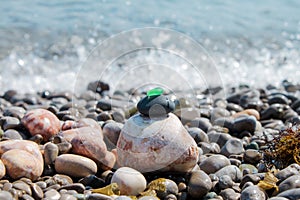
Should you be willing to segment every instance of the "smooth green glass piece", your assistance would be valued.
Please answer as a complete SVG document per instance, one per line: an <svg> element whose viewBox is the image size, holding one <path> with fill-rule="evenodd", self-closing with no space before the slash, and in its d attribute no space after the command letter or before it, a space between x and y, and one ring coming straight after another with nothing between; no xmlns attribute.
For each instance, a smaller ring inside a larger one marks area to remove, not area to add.
<svg viewBox="0 0 300 200"><path fill-rule="evenodd" d="M161 95L162 93L163 95L164 90L161 88L155 88L153 89L148 91L147 94L148 97L157 96Z"/></svg>

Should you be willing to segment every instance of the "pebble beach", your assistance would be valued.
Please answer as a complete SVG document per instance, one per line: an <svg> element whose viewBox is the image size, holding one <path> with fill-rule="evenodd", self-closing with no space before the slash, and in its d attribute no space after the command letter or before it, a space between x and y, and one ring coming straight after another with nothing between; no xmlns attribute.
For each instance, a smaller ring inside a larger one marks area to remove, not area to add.
<svg viewBox="0 0 300 200"><path fill-rule="evenodd" d="M294 160L278 165L267 160L265 155L270 143L283 131L293 126L295 128L299 122L300 104L299 94L300 88L299 84L285 80L280 87L269 85L264 88L254 88L244 85L232 89L226 99L216 98L200 90L197 104L190 102L188 98L179 98L166 92L162 95L169 97L176 107L168 116L155 122L165 121L165 126L156 132L159 136L153 135L149 136L150 143L140 143L140 138L134 136L139 134L139 128L130 129L129 123L136 115L141 115L135 105L145 97L145 92L129 91L120 91L112 96L107 94L108 84L92 82L84 93L74 95L70 92L45 91L29 94L22 94L15 90L8 90L0 97L0 123L1 127L0 156L0 195L1 199L51 199L55 200L84 199L90 200L103 199L170 199L174 200L201 199L248 199L259 200L268 199L279 200L300 198L300 186L298 182L300 176L299 151ZM175 155L174 159L167 162L169 155ZM131 94L131 101L124 103ZM150 159L153 151L156 159Z"/></svg>

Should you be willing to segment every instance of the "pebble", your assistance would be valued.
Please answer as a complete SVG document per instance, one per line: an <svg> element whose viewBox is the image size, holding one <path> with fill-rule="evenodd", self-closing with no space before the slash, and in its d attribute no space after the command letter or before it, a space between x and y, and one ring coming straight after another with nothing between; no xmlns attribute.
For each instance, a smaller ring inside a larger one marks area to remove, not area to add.
<svg viewBox="0 0 300 200"><path fill-rule="evenodd" d="M27 194L23 194L21 198L23 200L35 200L33 197Z"/></svg>
<svg viewBox="0 0 300 200"><path fill-rule="evenodd" d="M32 197L36 199L42 199L44 195L44 193L40 186L38 184L34 183L31 184Z"/></svg>
<svg viewBox="0 0 300 200"><path fill-rule="evenodd" d="M63 154L59 156L58 156L56 160L55 161L55 170L59 173L60 173L75 177L83 177L87 176L91 174L95 174L97 171L97 167L96 163L92 160L88 158L82 156L71 154Z"/></svg>
<svg viewBox="0 0 300 200"><path fill-rule="evenodd" d="M222 155L213 155L207 158L199 164L201 170L202 170L208 174L214 173L219 170L226 166L230 165L230 162L228 158Z"/></svg>
<svg viewBox="0 0 300 200"><path fill-rule="evenodd" d="M195 118L190 122L190 126L191 128L193 127L198 128L205 132L207 132L212 126L212 125L208 118L200 117L196 118Z"/></svg>
<svg viewBox="0 0 300 200"><path fill-rule="evenodd" d="M11 129L7 129L4 133L3 137L9 138L10 139L21 140L23 139L21 135L17 130Z"/></svg>
<svg viewBox="0 0 300 200"><path fill-rule="evenodd" d="M13 197L11 193L7 191L0 191L0 199L3 200L13 200Z"/></svg>
<svg viewBox="0 0 300 200"><path fill-rule="evenodd" d="M292 164L287 167L283 169L278 172L277 172L275 176L281 181L285 180L286 179L291 176L296 175L300 175L300 166L297 164Z"/></svg>
<svg viewBox="0 0 300 200"><path fill-rule="evenodd" d="M257 164L261 159L262 161L263 156L262 153L259 152L259 151L252 149L247 149L244 154L244 161L247 163L253 164Z"/></svg>
<svg viewBox="0 0 300 200"><path fill-rule="evenodd" d="M221 195L223 199L226 200L239 200L240 198L240 194L235 192L232 188L229 188L225 189L220 192L220 197Z"/></svg>
<svg viewBox="0 0 300 200"><path fill-rule="evenodd" d="M6 116L8 117L4 117L0 118L0 124L2 127L4 131L10 129L14 129L18 127L20 123L20 120L18 118L12 117Z"/></svg>
<svg viewBox="0 0 300 200"><path fill-rule="evenodd" d="M229 175L234 182L238 182L241 181L242 177L242 173L238 167L234 165L228 165L230 166L226 166L216 172L215 175L220 178L221 176L225 175Z"/></svg>
<svg viewBox="0 0 300 200"><path fill-rule="evenodd" d="M234 183L231 178L231 177L227 175L222 175L224 176L219 177L219 179L218 183L219 187L222 191L222 189L230 188L232 187Z"/></svg>
<svg viewBox="0 0 300 200"><path fill-rule="evenodd" d="M188 194L193 198L200 198L204 196L210 191L212 187L212 183L210 177L202 170L192 171L191 176L188 185Z"/></svg>
<svg viewBox="0 0 300 200"><path fill-rule="evenodd" d="M54 114L47 110L43 109L35 109L26 113L24 117L23 117L21 121L22 123L30 133L33 136L39 134L43 136L44 140L44 141L48 141L48 139L59 132L60 128L60 122L59 120Z"/></svg>
<svg viewBox="0 0 300 200"><path fill-rule="evenodd" d="M285 191L278 194L277 197L284 197L290 200L299 200L300 198L300 188L296 188L294 189L290 189Z"/></svg>
<svg viewBox="0 0 300 200"><path fill-rule="evenodd" d="M3 111L3 116L8 116L18 118L20 120L22 119L26 112L26 110L22 107L16 106L12 106L10 107L6 107Z"/></svg>
<svg viewBox="0 0 300 200"><path fill-rule="evenodd" d="M88 176L87 176L79 180L79 183L81 183L86 186L89 186L93 188L100 188L106 186L105 182L106 181L94 175L90 175Z"/></svg>
<svg viewBox="0 0 300 200"><path fill-rule="evenodd" d="M74 190L79 193L83 193L85 190L85 186L81 183L72 183L74 184L69 184L61 187L59 190L64 190L62 189L70 190Z"/></svg>
<svg viewBox="0 0 300 200"><path fill-rule="evenodd" d="M6 169L4 164L0 158L0 179L2 179L6 173Z"/></svg>
<svg viewBox="0 0 300 200"><path fill-rule="evenodd" d="M240 111L236 113L233 115L231 116L234 118L238 118L238 117L246 115L253 116L257 119L255 120L260 120L260 115L258 111L254 109L247 109Z"/></svg>
<svg viewBox="0 0 300 200"><path fill-rule="evenodd" d="M113 200L113 198L109 196L101 194L95 194L97 193L93 194L89 194L86 199L87 200ZM77 199L79 199L78 197Z"/></svg>
<svg viewBox="0 0 300 200"><path fill-rule="evenodd" d="M247 116L243 117L244 116L236 118L233 122L233 130L238 133L240 133L244 131L247 131L251 133L254 133L256 126L256 118L253 116Z"/></svg>
<svg viewBox="0 0 300 200"><path fill-rule="evenodd" d="M208 135L207 133L210 142L214 142L218 144L220 147L221 148L225 145L228 140L232 138L232 136L230 134L224 133L213 131L212 132L208 132Z"/></svg>
<svg viewBox="0 0 300 200"><path fill-rule="evenodd" d="M30 186L22 181L16 181L12 183L13 188L17 189L28 194L28 195L32 195L32 192Z"/></svg>
<svg viewBox="0 0 300 200"><path fill-rule="evenodd" d="M122 167L118 169L114 172L114 173L111 180L111 183L117 183L119 187L122 196L123 195L130 195L135 196L146 189L146 186L147 182L144 176L138 171L134 169L127 167Z"/></svg>
<svg viewBox="0 0 300 200"><path fill-rule="evenodd" d="M201 129L196 127L192 127L187 129L189 134L190 134L195 141L196 143L203 142L209 143L209 140L207 134Z"/></svg>
<svg viewBox="0 0 300 200"><path fill-rule="evenodd" d="M59 200L61 196L59 192L53 189L51 189L47 191L44 193L44 199L49 200Z"/></svg>
<svg viewBox="0 0 300 200"><path fill-rule="evenodd" d="M282 192L287 190L296 188L300 188L300 175L295 175L291 176L286 179L279 184L279 192Z"/></svg>
<svg viewBox="0 0 300 200"><path fill-rule="evenodd" d="M7 151L3 154L1 158L7 170L8 175L14 179L19 179L17 178L26 177L35 180L39 177L40 177L43 171L43 164L33 155L26 151L19 149L14 149Z"/></svg>
<svg viewBox="0 0 300 200"><path fill-rule="evenodd" d="M59 151L59 150L57 145L50 142L49 142L44 145L44 160L46 165L48 165L53 164L58 155Z"/></svg>
<svg viewBox="0 0 300 200"><path fill-rule="evenodd" d="M62 194L59 200L77 200L77 198L72 195L68 194Z"/></svg>
<svg viewBox="0 0 300 200"><path fill-rule="evenodd" d="M241 140L236 138L232 138L230 139L229 139L221 149L221 154L226 156L229 157L231 155L235 155L240 154L244 152L243 144Z"/></svg>
<svg viewBox="0 0 300 200"><path fill-rule="evenodd" d="M172 180L170 179L160 178L152 181L147 185L147 188L151 188L155 190L159 199L163 199L167 197L167 196L171 194L176 195L178 194L178 191L179 189L176 183Z"/></svg>
<svg viewBox="0 0 300 200"><path fill-rule="evenodd" d="M112 145L110 146L115 148L115 147L117 144L118 139L122 128L123 126L123 124L114 122L108 122L110 123L106 123L103 128L103 134L106 139L107 137L107 145Z"/></svg>
<svg viewBox="0 0 300 200"><path fill-rule="evenodd" d="M250 186L244 189L241 193L241 200L264 200L266 199L266 195L258 186L254 185L252 186Z"/></svg>

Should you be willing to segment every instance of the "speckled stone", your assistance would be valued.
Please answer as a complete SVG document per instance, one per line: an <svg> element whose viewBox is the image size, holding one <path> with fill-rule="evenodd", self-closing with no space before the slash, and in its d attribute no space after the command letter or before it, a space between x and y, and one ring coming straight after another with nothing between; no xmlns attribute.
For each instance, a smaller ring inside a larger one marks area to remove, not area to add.
<svg viewBox="0 0 300 200"><path fill-rule="evenodd" d="M212 187L212 183L210 178L203 170L192 171L191 176L188 185L188 193L191 197L196 198L200 198L204 196L209 192Z"/></svg>
<svg viewBox="0 0 300 200"><path fill-rule="evenodd" d="M147 172L159 170L164 171L172 170L170 171L184 172L191 171L197 163L198 159L198 150L197 145L192 137L188 133L179 120L174 114L170 113L169 112L168 117L153 119L138 114L128 119L121 132L117 145L117 156L118 154L117 162L119 166L126 166L134 168L141 172Z"/></svg>
<svg viewBox="0 0 300 200"><path fill-rule="evenodd" d="M31 135L35 135L39 134L43 136L44 140L44 141L48 141L48 139L59 132L60 128L60 122L59 120L54 114L47 110L43 109L37 109L27 112L21 121L23 125L27 128Z"/></svg>
<svg viewBox="0 0 300 200"><path fill-rule="evenodd" d="M28 152L24 150L18 149L14 149L7 151L3 154L1 158L7 170L8 175L14 179L19 179L17 178L26 177L35 180L42 174L43 170L43 165L35 156Z"/></svg>
<svg viewBox="0 0 300 200"><path fill-rule="evenodd" d="M244 189L241 193L241 200L264 200L266 199L266 195L258 186L254 185L252 186L250 186Z"/></svg>
<svg viewBox="0 0 300 200"><path fill-rule="evenodd" d="M97 171L97 166L95 162L88 158L82 156L71 154L63 154L59 156L58 156L56 160L55 161L55 170L59 173L60 173L75 177L83 177L87 176L91 174L95 174Z"/></svg>
<svg viewBox="0 0 300 200"><path fill-rule="evenodd" d="M147 183L145 177L138 171L134 169L127 167L122 167L118 169L117 169L115 173L113 175L111 181L111 183L117 183L119 187L120 191L122 195L134 195L132 196L138 195L138 194L146 189L146 185Z"/></svg>
<svg viewBox="0 0 300 200"><path fill-rule="evenodd" d="M208 174L214 173L224 167L230 165L230 162L228 158L222 155L213 155L207 158L199 164L201 170L202 170Z"/></svg>

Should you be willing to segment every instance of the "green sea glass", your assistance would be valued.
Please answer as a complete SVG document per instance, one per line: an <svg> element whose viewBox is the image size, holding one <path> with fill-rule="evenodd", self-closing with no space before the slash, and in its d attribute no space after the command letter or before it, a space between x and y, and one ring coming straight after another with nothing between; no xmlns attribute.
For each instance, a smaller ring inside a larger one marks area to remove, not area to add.
<svg viewBox="0 0 300 200"><path fill-rule="evenodd" d="M162 93L163 95L164 90L161 88L155 88L153 89L148 91L147 94L148 97L157 96L161 95Z"/></svg>

